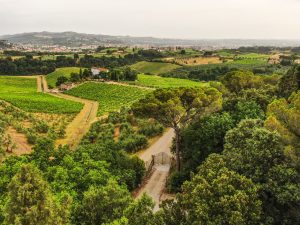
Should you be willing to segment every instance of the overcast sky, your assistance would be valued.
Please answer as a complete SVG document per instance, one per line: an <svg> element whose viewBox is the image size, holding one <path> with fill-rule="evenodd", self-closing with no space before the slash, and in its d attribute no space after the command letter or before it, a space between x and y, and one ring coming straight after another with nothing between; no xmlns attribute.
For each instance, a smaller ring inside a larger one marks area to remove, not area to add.
<svg viewBox="0 0 300 225"><path fill-rule="evenodd" d="M273 38L300 39L300 0L0 0L0 34L9 34L38 31L73 31L87 33L117 35L146 36L195 39L208 38Z"/></svg>

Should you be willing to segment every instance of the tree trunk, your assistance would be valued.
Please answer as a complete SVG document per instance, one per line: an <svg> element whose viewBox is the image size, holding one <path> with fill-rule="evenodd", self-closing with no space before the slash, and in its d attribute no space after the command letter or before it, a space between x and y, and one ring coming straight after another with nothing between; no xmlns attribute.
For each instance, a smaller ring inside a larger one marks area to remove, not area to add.
<svg viewBox="0 0 300 225"><path fill-rule="evenodd" d="M181 170L181 165L180 150L180 132L179 128L175 128L174 131L175 129L175 142L176 158L176 168L178 172Z"/></svg>

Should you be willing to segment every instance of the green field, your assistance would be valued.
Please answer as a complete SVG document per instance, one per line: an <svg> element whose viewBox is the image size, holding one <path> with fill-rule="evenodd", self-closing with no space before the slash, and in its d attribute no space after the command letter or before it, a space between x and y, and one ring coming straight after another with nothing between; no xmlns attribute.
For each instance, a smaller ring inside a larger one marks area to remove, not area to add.
<svg viewBox="0 0 300 225"><path fill-rule="evenodd" d="M87 99L94 100L99 102L99 106L98 115L102 115L106 113L114 111L118 111L122 106L130 106L134 102L143 97L150 91L139 88L126 86L117 85L109 84L102 83L88 82L70 90L65 93L67 94Z"/></svg>
<svg viewBox="0 0 300 225"><path fill-rule="evenodd" d="M258 58L238 58L233 61L231 61L224 64L239 65L247 65L260 66L262 65L267 66L268 64L267 60L262 59Z"/></svg>
<svg viewBox="0 0 300 225"><path fill-rule="evenodd" d="M136 70L140 73L157 75L169 72L180 67L181 66L169 63L153 62L148 62L142 61L144 62L140 62L133 65L130 67Z"/></svg>
<svg viewBox="0 0 300 225"><path fill-rule="evenodd" d="M252 53L247 53L245 54L240 54L235 57L240 58L256 59L267 59L271 56L266 54Z"/></svg>
<svg viewBox="0 0 300 225"><path fill-rule="evenodd" d="M149 75L139 74L138 76L138 80L130 84L134 84L142 86L158 88L183 87L196 87L200 86L207 85L207 83L193 81L185 79L173 78L162 77L154 75Z"/></svg>
<svg viewBox="0 0 300 225"><path fill-rule="evenodd" d="M76 67L66 67L64 68L59 68L57 69L53 72L47 75L46 78L48 85L52 87L55 87L56 85L57 78L61 76L64 76L68 78L70 77L71 73L79 73L80 68Z"/></svg>
<svg viewBox="0 0 300 225"><path fill-rule="evenodd" d="M75 102L66 100L52 96L48 94L42 93L37 93L37 82L35 78L12 77L8 76L0 76L0 99L4 100L8 102L17 107L29 112L33 112L54 113L58 114L69 113L75 113L80 111L82 107L82 104Z"/></svg>

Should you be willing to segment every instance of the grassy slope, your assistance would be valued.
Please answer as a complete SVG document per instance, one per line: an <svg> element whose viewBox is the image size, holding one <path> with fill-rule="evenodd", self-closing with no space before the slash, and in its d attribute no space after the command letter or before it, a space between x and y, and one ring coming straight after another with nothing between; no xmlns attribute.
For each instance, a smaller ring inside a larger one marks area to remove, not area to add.
<svg viewBox="0 0 300 225"><path fill-rule="evenodd" d="M88 82L66 92L67 94L87 99L95 100L99 102L99 106L98 115L102 115L109 112L119 110L123 106L130 106L134 102L141 98L150 91L148 90L140 89L140 88L124 86L109 84L102 83Z"/></svg>
<svg viewBox="0 0 300 225"><path fill-rule="evenodd" d="M169 72L180 67L180 66L173 64L169 63L153 62L147 62L143 61L145 62L140 62L133 65L131 67L141 73L158 75L161 74L168 72Z"/></svg>
<svg viewBox="0 0 300 225"><path fill-rule="evenodd" d="M57 69L53 72L47 75L46 78L47 81L49 86L55 87L56 85L57 78L61 76L64 76L68 78L70 77L71 73L79 73L80 68L76 67L66 67L64 68L59 68Z"/></svg>
<svg viewBox="0 0 300 225"><path fill-rule="evenodd" d="M149 75L139 74L138 79L138 80L134 82L134 84L143 86L159 88L179 87L197 87L207 85L207 83L198 82L185 79L173 78L162 77L153 75Z"/></svg>
<svg viewBox="0 0 300 225"><path fill-rule="evenodd" d="M32 78L27 78L4 76L0 76L0 99L4 100L26 111L33 112L56 113L58 114L63 113L73 113L78 112L82 109L82 104L71 101L69 101L49 95L44 93L37 93L37 88L36 79Z"/></svg>

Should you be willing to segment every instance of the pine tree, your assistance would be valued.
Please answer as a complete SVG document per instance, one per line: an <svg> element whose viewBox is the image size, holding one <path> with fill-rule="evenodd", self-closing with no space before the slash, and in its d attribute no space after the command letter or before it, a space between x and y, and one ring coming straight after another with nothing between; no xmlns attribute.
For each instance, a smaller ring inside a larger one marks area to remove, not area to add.
<svg viewBox="0 0 300 225"><path fill-rule="evenodd" d="M8 199L5 208L5 224L40 225L52 225L61 224L61 219L58 215L58 207L54 200L52 193L50 191L48 184L43 180L39 170L31 165L29 164L22 166L20 171L14 176L12 180L8 186Z"/></svg>

